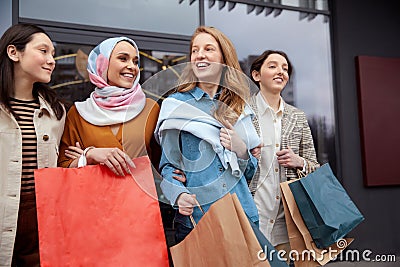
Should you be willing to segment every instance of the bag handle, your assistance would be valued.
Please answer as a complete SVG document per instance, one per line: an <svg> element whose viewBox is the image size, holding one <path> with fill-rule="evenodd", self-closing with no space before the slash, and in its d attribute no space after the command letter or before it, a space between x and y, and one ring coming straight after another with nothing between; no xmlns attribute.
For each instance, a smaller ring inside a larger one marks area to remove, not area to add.
<svg viewBox="0 0 400 267"><path fill-rule="evenodd" d="M309 174L315 171L316 169L316 168L313 164L312 166L309 160L304 158L304 159L306 162L306 171L305 173L299 169L297 169L297 171L298 179L303 178L307 175L305 174Z"/></svg>
<svg viewBox="0 0 400 267"><path fill-rule="evenodd" d="M203 215L205 214L205 213L200 204L197 200L198 199L194 198L195 201L198 208L199 208ZM192 213L189 217L193 226L196 227L197 224L194 219L192 215Z"/></svg>
<svg viewBox="0 0 400 267"><path fill-rule="evenodd" d="M299 179L305 177L306 175L302 170L298 169L297 170L297 174Z"/></svg>

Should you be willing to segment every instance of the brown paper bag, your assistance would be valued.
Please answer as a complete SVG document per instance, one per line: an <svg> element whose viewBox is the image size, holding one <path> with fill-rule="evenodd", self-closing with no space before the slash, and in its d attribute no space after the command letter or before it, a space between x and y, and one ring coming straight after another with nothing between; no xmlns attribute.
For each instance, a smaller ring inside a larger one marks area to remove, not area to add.
<svg viewBox="0 0 400 267"><path fill-rule="evenodd" d="M239 266L248 267L252 266L263 267L270 267L269 262L259 260L258 255L262 249L258 242L256 237L236 195L227 194L212 205L196 226L182 242L170 248L173 261L175 267L187 267L194 266L198 267L221 266Z"/></svg>
<svg viewBox="0 0 400 267"><path fill-rule="evenodd" d="M317 248L302 218L299 210L297 206L293 195L288 184L294 181L288 181L280 184L282 195L282 199L284 207L285 216L291 249L292 255L295 259L295 267L312 267L324 265L341 253L354 239L352 238L346 238L340 242L334 244L327 248L321 249ZM297 255L293 252L299 253Z"/></svg>

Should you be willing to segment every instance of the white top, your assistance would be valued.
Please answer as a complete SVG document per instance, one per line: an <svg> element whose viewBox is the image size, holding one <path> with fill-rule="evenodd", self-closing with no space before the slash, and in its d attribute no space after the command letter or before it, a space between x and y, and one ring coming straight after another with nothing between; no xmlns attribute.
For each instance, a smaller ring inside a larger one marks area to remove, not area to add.
<svg viewBox="0 0 400 267"><path fill-rule="evenodd" d="M284 214L283 205L281 200L280 183L286 181L284 168L279 166L277 159L276 154L281 148L281 125L284 108L283 102L281 99L279 108L276 113L265 100L260 92L256 97L256 103L258 111L258 118L262 139L264 145L261 150L260 169L260 179L258 180L257 189L254 198L259 214L260 219L259 223L261 231L271 243L275 246L280 244L289 242Z"/></svg>

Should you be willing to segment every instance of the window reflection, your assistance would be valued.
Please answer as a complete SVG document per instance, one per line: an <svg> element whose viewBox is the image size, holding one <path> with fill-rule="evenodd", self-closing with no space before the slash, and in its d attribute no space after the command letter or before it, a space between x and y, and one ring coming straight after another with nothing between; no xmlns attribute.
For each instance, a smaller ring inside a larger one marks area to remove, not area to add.
<svg viewBox="0 0 400 267"><path fill-rule="evenodd" d="M76 101L84 101L94 89L93 85L89 82L88 74L86 69L87 63L87 57L93 46L89 46L72 44L64 44L56 43L56 53L55 57L56 63L56 67L53 73L50 85L56 91L59 96L70 104Z"/></svg>
<svg viewBox="0 0 400 267"><path fill-rule="evenodd" d="M205 24L219 28L231 39L235 46L244 71L249 74L250 65L254 58L267 49L282 50L286 52L295 67L290 82L283 92L283 97L286 101L303 110L307 115L312 131L318 158L321 163L329 162L333 169L336 167L335 134L335 128L330 43L329 25L328 16L321 14L317 15L312 20L302 19L298 11L283 10L279 16L265 16L262 12L258 15L254 12L247 14L247 5L238 3L235 8L230 11L226 8L220 10L215 6L211 8L205 6Z"/></svg>
<svg viewBox="0 0 400 267"><path fill-rule="evenodd" d="M175 68L173 66L186 62L188 57L186 54L157 51L144 51L143 55L141 50L141 60L143 63L143 70L141 71L141 75L142 87L145 92L147 96L152 98L156 101L162 100L164 94L168 91L176 86L176 80L179 74L174 75L173 71L169 72L174 76L168 79L169 75L159 75L159 78L153 79L149 79L154 75L155 75L167 69L172 70Z"/></svg>
<svg viewBox="0 0 400 267"><path fill-rule="evenodd" d="M320 10L328 10L328 5L327 1L329 0L311 0L313 1L305 0L279 0L279 2L283 5L306 8ZM267 2L274 2L277 0L264 0Z"/></svg>
<svg viewBox="0 0 400 267"><path fill-rule="evenodd" d="M112 28L164 33L190 35L192 31L199 23L199 1L191 3L187 1L180 4L176 1L166 0L149 0L143 1L121 0L110 1L108 0L85 1L77 0L19 0L19 15L23 18L35 19L47 21L61 22Z"/></svg>

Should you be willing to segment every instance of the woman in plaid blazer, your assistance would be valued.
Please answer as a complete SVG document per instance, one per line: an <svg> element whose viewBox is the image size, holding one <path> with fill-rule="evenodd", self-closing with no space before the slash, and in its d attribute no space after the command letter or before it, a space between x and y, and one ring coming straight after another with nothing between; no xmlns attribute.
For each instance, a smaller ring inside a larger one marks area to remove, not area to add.
<svg viewBox="0 0 400 267"><path fill-rule="evenodd" d="M251 78L261 90L251 98L251 105L256 115L253 122L263 143L254 153L259 159L259 169L250 183L250 188L259 212L260 220L260 229L270 242L279 250L284 250L288 253L290 249L280 191L279 183L296 178L298 169L306 174L316 169L319 165L317 159L310 128L304 112L286 103L281 97L281 93L288 81L292 71L292 66L286 54L280 51L267 50L252 63L250 72Z"/></svg>

